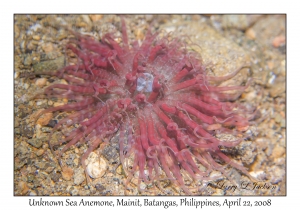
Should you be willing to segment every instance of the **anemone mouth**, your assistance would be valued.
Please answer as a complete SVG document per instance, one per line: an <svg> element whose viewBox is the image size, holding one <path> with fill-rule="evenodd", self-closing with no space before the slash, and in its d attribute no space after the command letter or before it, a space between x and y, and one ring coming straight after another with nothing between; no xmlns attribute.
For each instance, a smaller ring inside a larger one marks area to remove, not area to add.
<svg viewBox="0 0 300 210"><path fill-rule="evenodd" d="M129 184L136 178L139 191L144 192L140 183L156 183L159 189L164 192L164 188L161 183L164 179L175 185L186 194L197 194L202 185L202 181L211 179L210 174L212 170L220 171L226 178L231 179L218 160L234 167L251 177L245 168L222 153L219 147L233 147L239 144L242 138L231 141L222 141L215 136L220 133L226 133L243 136L243 129L249 125L249 117L252 113L243 106L233 102L249 84L245 86L218 87L210 84L215 81L225 81L235 76L244 66L240 67L230 75L220 78L206 76L205 67L197 54L193 52L189 52L184 48L185 44L175 39L164 38L160 39L149 31L141 45L133 47L128 41L124 21L122 21L123 43L116 42L112 34L105 34L99 42L90 37L75 33L77 40L67 44L66 49L72 51L78 58L76 65L69 65L56 72L42 73L61 78L65 80L68 84L55 84L46 88L43 94L36 97L69 99L69 104L49 108L39 113L37 118L46 113L59 111L72 113L58 122L53 129L49 138L49 146L60 161L63 153L73 145L88 143L88 148L81 159L82 167L86 169L85 161L91 152L118 134L118 142L120 150L120 160L126 174L125 188L129 191ZM53 133L64 128L76 125L56 144L65 144L61 151L55 151L54 145L50 140ZM188 182L193 182L196 190L191 191L187 186ZM233 90L238 92L233 95L225 92Z"/></svg>

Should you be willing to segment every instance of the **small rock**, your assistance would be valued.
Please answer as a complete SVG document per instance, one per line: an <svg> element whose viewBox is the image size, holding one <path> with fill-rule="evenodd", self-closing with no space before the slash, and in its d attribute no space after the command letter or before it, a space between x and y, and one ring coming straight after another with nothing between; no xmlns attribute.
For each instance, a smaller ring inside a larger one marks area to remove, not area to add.
<svg viewBox="0 0 300 210"><path fill-rule="evenodd" d="M274 85L273 86L270 91L270 96L275 98L276 97L277 97L283 93L285 92L285 83L278 83Z"/></svg>
<svg viewBox="0 0 300 210"><path fill-rule="evenodd" d="M240 96L248 101L252 101L258 97L256 91L250 91L252 92L244 93Z"/></svg>
<svg viewBox="0 0 300 210"><path fill-rule="evenodd" d="M67 34L65 30L59 30L58 34L57 35L57 39L60 41L63 39L67 38Z"/></svg>
<svg viewBox="0 0 300 210"><path fill-rule="evenodd" d="M286 127L286 120L284 119L282 119L280 123L281 127L284 128Z"/></svg>
<svg viewBox="0 0 300 210"><path fill-rule="evenodd" d="M51 163L46 163L45 167L46 169L44 170L48 173L50 173L56 168L56 164L53 162L49 162Z"/></svg>
<svg viewBox="0 0 300 210"><path fill-rule="evenodd" d="M40 36L38 35L33 35L32 39L33 38L35 40L39 41L40 40Z"/></svg>
<svg viewBox="0 0 300 210"><path fill-rule="evenodd" d="M40 149L36 151L36 155L39 156L43 155L45 151L43 150L45 149Z"/></svg>
<svg viewBox="0 0 300 210"><path fill-rule="evenodd" d="M30 84L29 83L25 83L24 85L24 89L27 90L30 86Z"/></svg>
<svg viewBox="0 0 300 210"><path fill-rule="evenodd" d="M37 106L41 106L41 105L45 104L46 101L44 100L39 101L41 100L37 101L36 104Z"/></svg>
<svg viewBox="0 0 300 210"><path fill-rule="evenodd" d="M59 173L54 172L51 174L51 178L54 182L58 182L60 177L63 176Z"/></svg>
<svg viewBox="0 0 300 210"><path fill-rule="evenodd" d="M28 192L29 188L26 183L27 182L20 181L22 182L19 182L18 186L18 190L19 190L21 195L24 195Z"/></svg>
<svg viewBox="0 0 300 210"><path fill-rule="evenodd" d="M44 126L48 124L49 122L53 117L53 113L46 113L44 114L37 120L37 124Z"/></svg>
<svg viewBox="0 0 300 210"><path fill-rule="evenodd" d="M251 28L249 29L245 32L246 37L250 39L250 40L254 40L256 38L256 34L254 30Z"/></svg>
<svg viewBox="0 0 300 210"><path fill-rule="evenodd" d="M280 123L282 119L282 116L278 113L276 113L275 116L275 121L276 123Z"/></svg>
<svg viewBox="0 0 300 210"><path fill-rule="evenodd" d="M280 46L285 45L285 40L286 40L285 36L281 35L276 37L275 37L272 42L272 45L277 48Z"/></svg>
<svg viewBox="0 0 300 210"><path fill-rule="evenodd" d="M285 175L285 169L281 167L275 166L273 166L267 171L271 172L271 176L270 180L271 184L277 184L282 181Z"/></svg>
<svg viewBox="0 0 300 210"><path fill-rule="evenodd" d="M42 45L42 49L43 49L45 53L48 53L53 51L53 44L51 43L46 43Z"/></svg>
<svg viewBox="0 0 300 210"><path fill-rule="evenodd" d="M70 194L73 196L78 195L79 191L77 187L71 187L70 190Z"/></svg>
<svg viewBox="0 0 300 210"><path fill-rule="evenodd" d="M34 166L35 165L38 169L44 169L46 164L43 160L42 162L35 162Z"/></svg>
<svg viewBox="0 0 300 210"><path fill-rule="evenodd" d="M44 141L46 141L46 138L48 137L43 137L39 138L36 138L30 139L29 138L28 143L36 148L40 148L42 146Z"/></svg>
<svg viewBox="0 0 300 210"><path fill-rule="evenodd" d="M47 81L47 79L45 78L40 78L36 80L35 85L39 86L41 88L46 85Z"/></svg>
<svg viewBox="0 0 300 210"><path fill-rule="evenodd" d="M282 157L280 158L278 158L274 160L274 163L279 166L281 165L285 165L286 158Z"/></svg>
<svg viewBox="0 0 300 210"><path fill-rule="evenodd" d="M43 61L33 65L33 68L35 72L49 71L56 70L62 68L64 65L64 61L65 57L63 56L61 56L53 60L49 60Z"/></svg>
<svg viewBox="0 0 300 210"><path fill-rule="evenodd" d="M80 167L81 168L77 168L75 171L74 176L74 184L76 185L80 185L85 179L85 177L84 170Z"/></svg>
<svg viewBox="0 0 300 210"><path fill-rule="evenodd" d="M102 185L98 183L98 184L95 185L96 190L101 192L105 190L105 187Z"/></svg>
<svg viewBox="0 0 300 210"><path fill-rule="evenodd" d="M123 172L123 168L121 164L120 164L116 170L116 173L120 175L121 175L125 172Z"/></svg>
<svg viewBox="0 0 300 210"><path fill-rule="evenodd" d="M273 150L272 152L272 156L270 157L274 158L278 158L282 157L285 153L285 148L281 146L277 145L276 145Z"/></svg>
<svg viewBox="0 0 300 210"><path fill-rule="evenodd" d="M250 175L256 178L261 181L265 179L266 179L266 173L264 171L260 170L261 171L254 171L250 172Z"/></svg>
<svg viewBox="0 0 300 210"><path fill-rule="evenodd" d="M29 194L29 196L37 196L37 193L35 191L31 191Z"/></svg>
<svg viewBox="0 0 300 210"><path fill-rule="evenodd" d="M28 42L27 47L27 51L31 52L35 50L36 49L38 44L37 41L33 40L32 40Z"/></svg>
<svg viewBox="0 0 300 210"><path fill-rule="evenodd" d="M34 176L30 174L27 176L27 181L29 182L33 182L34 178Z"/></svg>
<svg viewBox="0 0 300 210"><path fill-rule="evenodd" d="M222 15L221 18L222 18L221 23L223 28L235 28L240 30L244 30L246 29L260 18L261 15Z"/></svg>
<svg viewBox="0 0 300 210"><path fill-rule="evenodd" d="M28 66L32 64L32 59L31 55L26 55L26 56L23 63L25 66Z"/></svg>
<svg viewBox="0 0 300 210"><path fill-rule="evenodd" d="M28 144L24 143L26 142L21 142L21 144L17 147L16 152L18 154L22 155L26 155L29 151ZM25 144L27 145L24 145Z"/></svg>
<svg viewBox="0 0 300 210"><path fill-rule="evenodd" d="M79 164L79 159L77 158L75 158L73 162L74 166L78 166Z"/></svg>
<svg viewBox="0 0 300 210"><path fill-rule="evenodd" d="M61 102L55 102L54 104L53 102L53 107L55 107L65 105L65 103Z"/></svg>
<svg viewBox="0 0 300 210"><path fill-rule="evenodd" d="M66 162L66 164L70 166L73 166L74 160L76 156L75 154L71 154L67 157Z"/></svg>
<svg viewBox="0 0 300 210"><path fill-rule="evenodd" d="M55 103L54 102L50 100L48 100L48 105L51 106Z"/></svg>
<svg viewBox="0 0 300 210"><path fill-rule="evenodd" d="M102 19L103 15L89 15L90 19L94 22L99 20Z"/></svg>
<svg viewBox="0 0 300 210"><path fill-rule="evenodd" d="M141 182L140 187L142 190L146 189L147 185L145 183Z"/></svg>
<svg viewBox="0 0 300 210"><path fill-rule="evenodd" d="M72 177L74 172L73 171L72 169L68 167L64 167L62 171L62 178L67 181L71 180Z"/></svg>
<svg viewBox="0 0 300 210"><path fill-rule="evenodd" d="M261 138L257 138L256 141L257 146L262 150L266 149L267 148L269 143L268 140L268 139Z"/></svg>
<svg viewBox="0 0 300 210"><path fill-rule="evenodd" d="M20 72L15 72L14 75L14 79L16 79L20 76Z"/></svg>

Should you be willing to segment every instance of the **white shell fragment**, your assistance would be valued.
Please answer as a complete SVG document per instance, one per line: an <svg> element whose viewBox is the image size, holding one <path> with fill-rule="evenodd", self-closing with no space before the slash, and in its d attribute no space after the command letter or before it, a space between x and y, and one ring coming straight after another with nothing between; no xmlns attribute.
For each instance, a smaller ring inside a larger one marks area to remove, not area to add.
<svg viewBox="0 0 300 210"><path fill-rule="evenodd" d="M101 157L100 157L94 152L92 152L89 156L89 157L86 161L87 166L86 170L89 176L94 179L102 177L105 173L107 169L107 164L105 160Z"/></svg>

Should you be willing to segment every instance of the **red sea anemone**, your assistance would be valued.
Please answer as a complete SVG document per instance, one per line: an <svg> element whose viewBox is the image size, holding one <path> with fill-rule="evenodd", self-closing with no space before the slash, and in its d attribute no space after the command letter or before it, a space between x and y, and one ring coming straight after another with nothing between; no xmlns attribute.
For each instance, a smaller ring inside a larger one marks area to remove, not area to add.
<svg viewBox="0 0 300 210"><path fill-rule="evenodd" d="M102 37L100 42L91 37L74 33L75 39L70 41L66 46L66 51L71 51L77 56L77 63L69 65L55 72L47 72L41 73L64 79L68 84L54 84L48 87L37 97L68 99L68 104L49 108L39 113L37 118L46 113L59 111L71 113L66 117L62 119L55 125L49 138L50 147L60 160L62 154L73 145L87 143L88 147L81 160L82 166L86 168L85 161L89 154L103 143L109 142L112 137L119 133L120 159L127 178L124 182L125 188L138 170L138 187L141 192L140 183L155 183L163 191L160 180L167 179L179 187L187 194L191 194L191 190L186 185L184 177L188 177L196 183L203 180L210 180L209 174L213 170L218 170L230 179L219 160L225 162L249 176L247 170L241 165L234 162L221 151L220 147L233 147L239 144L243 139L242 133L247 129L250 120L254 117L254 113L245 107L234 102L248 85L242 86L219 87L213 84L230 79L238 73L243 67L238 69L229 75L221 77L208 76L200 55L192 51L187 50L186 45L181 39L172 38L168 35L161 38L156 34L152 34L149 29L141 45L137 42L129 43L124 20L122 20L122 43L117 42L113 34L106 34ZM61 151L54 151L54 144L50 141L52 133L70 126L75 126L68 134L64 133L62 139L56 144L66 144ZM235 141L226 141L216 138L217 134L224 133L236 136ZM235 94L225 92L231 90L238 90Z"/></svg>

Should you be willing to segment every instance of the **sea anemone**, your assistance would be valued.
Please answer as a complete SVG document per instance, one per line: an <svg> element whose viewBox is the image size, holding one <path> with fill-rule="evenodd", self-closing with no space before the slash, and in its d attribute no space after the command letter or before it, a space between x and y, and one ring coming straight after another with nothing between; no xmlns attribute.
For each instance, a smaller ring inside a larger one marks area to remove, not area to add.
<svg viewBox="0 0 300 210"><path fill-rule="evenodd" d="M245 137L244 132L255 115L254 111L234 102L248 86L251 80L244 86L237 86L221 87L216 85L233 77L246 66L242 66L229 75L220 77L209 76L199 54L188 49L186 43L180 38L175 38L168 34L160 37L158 33L151 33L151 27L140 45L137 41L129 43L125 22L122 18L122 41L117 41L115 34L107 32L99 41L92 37L72 32L75 38L70 40L65 48L67 52L71 52L76 55L77 61L55 72L46 72L38 73L64 79L68 84L52 84L35 98L48 98L67 99L69 103L44 110L37 114L36 119L47 113L58 112L70 113L55 125L49 137L49 144L52 151L62 165L61 156L73 145L87 144L88 148L82 156L81 163L86 170L86 160L90 153L104 143L109 143L112 137L118 136L120 159L126 178L123 183L127 190L134 176L138 175L138 189L142 193L141 183L154 183L164 192L161 180L168 180L187 194L193 194L185 182L187 177L195 183L200 188L197 184L204 180L212 179L209 175L213 169L222 172L227 178L231 179L220 162L224 162L250 176L246 169L241 165L233 161L221 151L221 148L229 148L238 145ZM56 143L51 142L52 133L61 130L63 137ZM221 134L235 135L235 140L227 141L216 137ZM65 144L62 150L57 150L55 146ZM66 128L71 128L70 132L62 132Z"/></svg>

